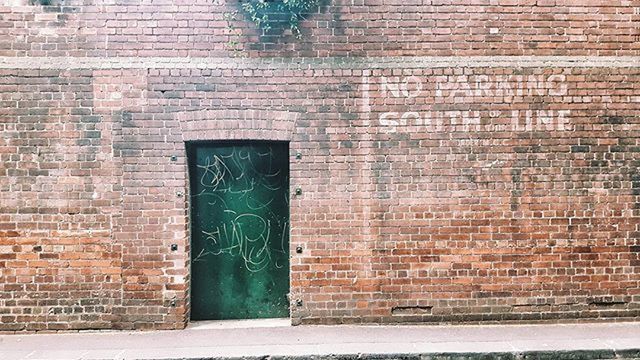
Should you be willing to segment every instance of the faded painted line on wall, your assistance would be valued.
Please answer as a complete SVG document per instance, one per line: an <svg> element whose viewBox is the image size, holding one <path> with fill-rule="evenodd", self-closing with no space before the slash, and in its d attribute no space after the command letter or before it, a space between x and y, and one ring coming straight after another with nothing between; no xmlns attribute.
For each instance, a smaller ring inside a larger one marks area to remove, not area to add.
<svg viewBox="0 0 640 360"><path fill-rule="evenodd" d="M0 69L147 69L151 68L172 69L334 69L362 69L385 68L390 69L475 67L482 68L523 68L527 67L542 68L619 68L640 67L640 56L603 57L595 56L474 56L467 57L455 56L453 57L352 57L304 58L243 58L203 57L81 57L0 57Z"/></svg>

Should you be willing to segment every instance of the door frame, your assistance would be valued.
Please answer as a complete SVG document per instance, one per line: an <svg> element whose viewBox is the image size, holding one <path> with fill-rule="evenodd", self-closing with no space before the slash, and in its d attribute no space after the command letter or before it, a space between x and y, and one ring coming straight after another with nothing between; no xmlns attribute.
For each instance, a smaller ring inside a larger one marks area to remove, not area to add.
<svg viewBox="0 0 640 360"><path fill-rule="evenodd" d="M186 231L188 236L187 241L187 265L188 269L187 292L187 300L186 323L205 321L229 321L227 320L193 320L191 316L192 288L192 256L193 248L192 244L193 238L193 220L191 194L191 173L190 166L192 157L191 152L193 148L202 145L211 145L250 144L270 144L277 143L286 145L288 154L287 159L289 165L288 190L289 199L288 208L288 224L287 228L288 236L288 289L287 298L289 303L288 310L289 315L286 319L292 320L293 305L291 298L292 266L291 216L291 202L292 198L291 185L291 167L292 163L291 140L273 139L233 139L206 139L188 140L184 141L186 181L185 184L185 202L187 214L187 224ZM267 318L265 319L256 318L247 320L258 320L279 319L277 318Z"/></svg>

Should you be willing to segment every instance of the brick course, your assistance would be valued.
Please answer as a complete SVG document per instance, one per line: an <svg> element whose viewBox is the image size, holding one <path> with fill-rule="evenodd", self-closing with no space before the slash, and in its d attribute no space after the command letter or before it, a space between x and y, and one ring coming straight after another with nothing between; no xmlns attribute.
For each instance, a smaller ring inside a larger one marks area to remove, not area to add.
<svg viewBox="0 0 640 360"><path fill-rule="evenodd" d="M230 49L239 48L257 56L409 56L432 55L442 56L461 55L638 55L640 30L640 3L636 0L429 0L410 1L348 0L324 1L315 14L302 23L303 41L296 40L288 31L275 30L262 35L240 17L229 25L224 15L238 9L233 2L201 0L192 1L182 0L142 1L137 4L120 1L65 1L57 6L37 7L26 5L27 0L13 0L18 6L1 6L3 36L0 40L0 56L219 56L237 52ZM239 42L238 46L229 46L229 42Z"/></svg>
<svg viewBox="0 0 640 360"><path fill-rule="evenodd" d="M252 24L239 20L234 24L244 51L228 50L229 30L222 16L232 5L176 0L132 5L120 0L97 5L68 1L63 6L0 5L0 233L0 330L169 329L184 327L189 311L189 218L185 141L235 139L291 141L291 188L302 187L302 195L291 195L291 248L303 246L302 255L291 251L292 320L298 323L541 321L638 318L640 311L640 65L637 40L640 3L633 1L508 1L330 2L303 23L304 38L269 34L259 39Z"/></svg>

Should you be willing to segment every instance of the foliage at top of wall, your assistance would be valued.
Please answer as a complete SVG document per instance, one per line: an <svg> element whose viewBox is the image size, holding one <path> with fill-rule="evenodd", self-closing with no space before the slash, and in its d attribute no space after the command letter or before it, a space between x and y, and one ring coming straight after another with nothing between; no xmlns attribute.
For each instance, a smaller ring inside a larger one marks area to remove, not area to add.
<svg viewBox="0 0 640 360"><path fill-rule="evenodd" d="M306 16L319 7L319 0L241 0L241 7L246 16L261 29L266 32L276 28L288 27L296 37L301 38L301 33L299 24Z"/></svg>

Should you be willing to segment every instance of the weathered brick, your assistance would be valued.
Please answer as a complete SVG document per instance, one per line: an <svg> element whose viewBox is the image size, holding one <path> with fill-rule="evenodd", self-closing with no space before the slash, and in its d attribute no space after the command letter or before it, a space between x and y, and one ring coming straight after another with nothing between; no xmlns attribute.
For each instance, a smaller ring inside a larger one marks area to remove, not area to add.
<svg viewBox="0 0 640 360"><path fill-rule="evenodd" d="M238 18L231 32L223 16L233 5L199 4L190 11L171 5L118 2L107 9L70 0L59 6L0 8L0 55L13 57L13 65L0 68L0 331L37 331L93 329L168 329L184 327L189 311L189 222L187 194L185 140L289 140L292 151L291 184L303 188L302 195L291 198L291 316L295 323L550 321L578 318L638 317L640 279L639 230L640 202L640 71L633 59L595 56L639 56L640 42L634 40L638 13L624 1L505 0L464 4L446 0L393 3L367 0L359 6L342 0L302 21L302 39L273 33L259 38L253 24ZM240 51L230 49L228 42L237 40Z"/></svg>

